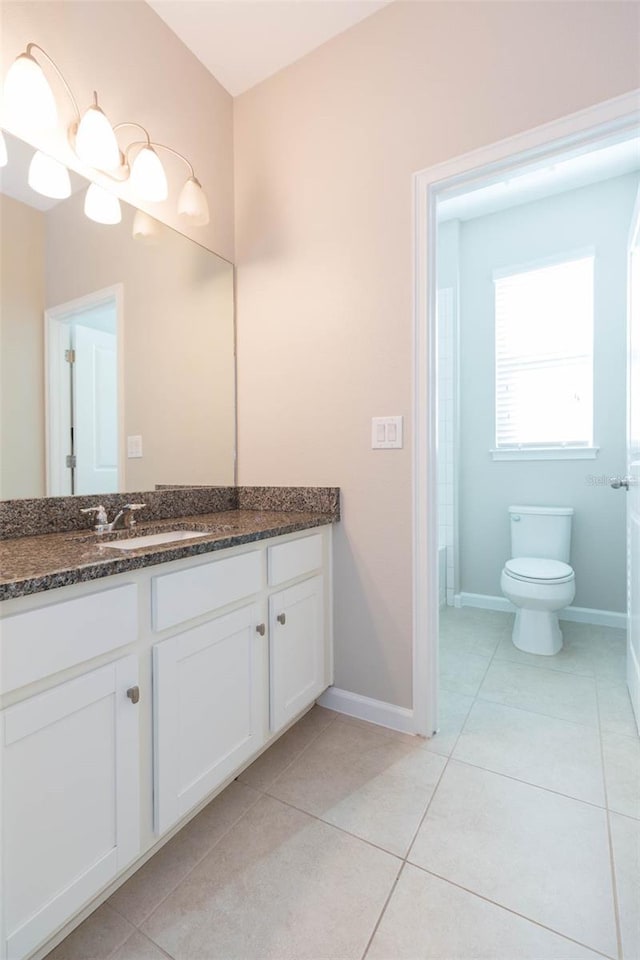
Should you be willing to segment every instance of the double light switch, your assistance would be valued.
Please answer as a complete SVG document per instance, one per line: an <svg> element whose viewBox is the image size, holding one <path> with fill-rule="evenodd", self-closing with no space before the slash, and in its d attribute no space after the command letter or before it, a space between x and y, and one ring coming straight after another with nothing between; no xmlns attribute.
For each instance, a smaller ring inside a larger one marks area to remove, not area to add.
<svg viewBox="0 0 640 960"><path fill-rule="evenodd" d="M376 417L372 418L372 442L371 444L373 449L399 449L403 447L403 416L394 416L392 417Z"/></svg>

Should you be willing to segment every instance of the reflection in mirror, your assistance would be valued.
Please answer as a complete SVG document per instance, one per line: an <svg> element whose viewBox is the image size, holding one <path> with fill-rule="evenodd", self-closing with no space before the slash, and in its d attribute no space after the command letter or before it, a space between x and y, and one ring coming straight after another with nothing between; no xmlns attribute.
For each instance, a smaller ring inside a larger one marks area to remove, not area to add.
<svg viewBox="0 0 640 960"><path fill-rule="evenodd" d="M235 463L235 385L233 267L207 249L122 202L120 223L106 225L84 215L88 181L71 172L71 196L61 200L46 198L28 185L28 171L35 149L6 133L8 163L0 172L0 499L152 489L157 484L234 484Z"/></svg>

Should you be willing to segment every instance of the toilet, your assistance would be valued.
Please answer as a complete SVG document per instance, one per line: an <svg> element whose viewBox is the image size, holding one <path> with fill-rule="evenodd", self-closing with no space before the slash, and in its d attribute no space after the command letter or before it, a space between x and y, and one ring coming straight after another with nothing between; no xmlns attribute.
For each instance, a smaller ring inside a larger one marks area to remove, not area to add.
<svg viewBox="0 0 640 960"><path fill-rule="evenodd" d="M516 648L529 653L550 656L560 652L563 640L558 621L558 611L571 604L575 595L575 574L569 563L573 507L510 506L509 510L511 537L511 559L507 560L501 576L501 588L505 596L517 609L512 639Z"/></svg>

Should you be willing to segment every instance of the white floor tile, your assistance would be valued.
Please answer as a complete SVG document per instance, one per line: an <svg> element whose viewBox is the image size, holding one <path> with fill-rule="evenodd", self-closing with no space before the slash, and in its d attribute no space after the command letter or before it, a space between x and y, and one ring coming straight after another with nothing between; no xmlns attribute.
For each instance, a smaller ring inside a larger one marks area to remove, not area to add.
<svg viewBox="0 0 640 960"><path fill-rule="evenodd" d="M366 956L367 960L488 960L594 960L599 955L510 912L447 882L432 876L408 864L403 871Z"/></svg>
<svg viewBox="0 0 640 960"><path fill-rule="evenodd" d="M628 688L626 683L613 683L606 680L598 679L597 684L598 701L601 729L606 732L634 737L638 737L638 729L632 707Z"/></svg>
<svg viewBox="0 0 640 960"><path fill-rule="evenodd" d="M563 646L559 652L552 656L546 656L527 653L518 649L513 643L510 636L504 638L499 642L495 655L495 660L506 660L511 662L561 671L589 677L594 677L594 667L589 644L582 638L571 636L565 636Z"/></svg>
<svg viewBox="0 0 640 960"><path fill-rule="evenodd" d="M262 797L143 925L142 932L177 960L334 960L359 960L402 864L397 858L269 797Z"/></svg>
<svg viewBox="0 0 640 960"><path fill-rule="evenodd" d="M597 729L490 702L477 701L470 713L453 755L454 758L592 803L604 806L605 801L600 741Z"/></svg>
<svg viewBox="0 0 640 960"><path fill-rule="evenodd" d="M442 688L439 692L439 728L437 733L424 744L428 750L445 756L449 756L456 742L474 700L472 697L454 693Z"/></svg>
<svg viewBox="0 0 640 960"><path fill-rule="evenodd" d="M442 689L465 696L475 696L479 689L490 662L489 657L483 657L468 653L459 653L445 649L440 650L439 658L440 672L440 685Z"/></svg>
<svg viewBox="0 0 640 960"><path fill-rule="evenodd" d="M621 814L640 819L640 740L636 738L604 733L602 739L608 803L609 809Z"/></svg>
<svg viewBox="0 0 640 960"><path fill-rule="evenodd" d="M598 714L595 681L590 678L562 672L503 661L493 660L478 693L479 698L501 703L557 718L596 727L598 723Z"/></svg>
<svg viewBox="0 0 640 960"><path fill-rule="evenodd" d="M617 889L623 956L624 960L636 960L640 955L640 822L617 814L610 815L614 863Z"/></svg>
<svg viewBox="0 0 640 960"><path fill-rule="evenodd" d="M570 938L614 957L617 949L606 816L605 810L451 760L444 774L408 857L410 861Z"/></svg>
<svg viewBox="0 0 640 960"><path fill-rule="evenodd" d="M446 762L443 758L424 749L423 742L403 736L391 737L368 724L335 722L268 788L271 795L399 856L405 855Z"/></svg>

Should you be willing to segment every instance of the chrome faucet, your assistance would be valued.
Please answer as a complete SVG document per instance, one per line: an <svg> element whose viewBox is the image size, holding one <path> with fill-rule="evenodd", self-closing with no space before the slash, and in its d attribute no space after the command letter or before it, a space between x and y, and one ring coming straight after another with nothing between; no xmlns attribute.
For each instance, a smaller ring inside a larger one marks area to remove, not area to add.
<svg viewBox="0 0 640 960"><path fill-rule="evenodd" d="M109 533L117 529L118 522L122 517L122 528L128 530L133 528L136 525L135 512L145 507L146 503L128 503L121 508L112 521L108 522L107 514L103 505L81 509L81 513L85 514L96 513L96 522L94 527L94 531L99 534Z"/></svg>

